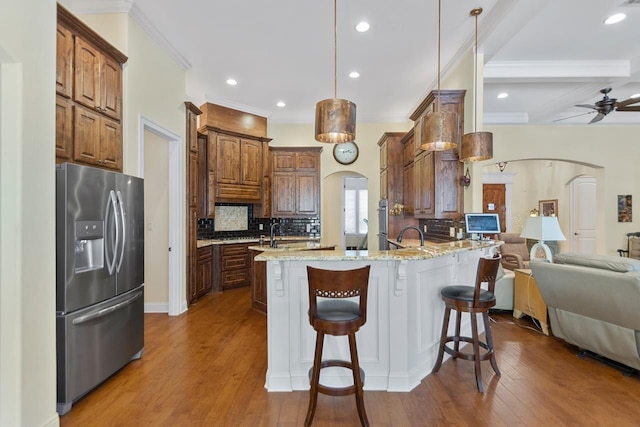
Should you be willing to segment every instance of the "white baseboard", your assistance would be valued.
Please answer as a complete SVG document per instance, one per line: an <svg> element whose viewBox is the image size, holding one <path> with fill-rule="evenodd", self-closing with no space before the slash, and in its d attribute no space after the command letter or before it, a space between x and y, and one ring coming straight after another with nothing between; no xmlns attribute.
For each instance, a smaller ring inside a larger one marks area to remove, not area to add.
<svg viewBox="0 0 640 427"><path fill-rule="evenodd" d="M144 313L168 313L168 303L145 303L144 306Z"/></svg>

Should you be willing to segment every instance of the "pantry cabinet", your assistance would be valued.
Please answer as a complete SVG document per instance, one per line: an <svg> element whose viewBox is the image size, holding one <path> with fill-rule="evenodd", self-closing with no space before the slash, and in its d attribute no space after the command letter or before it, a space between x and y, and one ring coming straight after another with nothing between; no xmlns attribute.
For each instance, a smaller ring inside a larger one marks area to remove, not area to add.
<svg viewBox="0 0 640 427"><path fill-rule="evenodd" d="M463 164L459 160L459 147L464 127L464 90L442 90L440 94L440 110L455 112L458 118L454 141L459 145L454 149L442 151L423 151L420 147L423 132L428 132L423 126L430 114L437 110L438 92L434 91L429 94L410 118L414 121L414 213L415 218L457 219L463 215L463 187L459 184L463 171Z"/></svg>

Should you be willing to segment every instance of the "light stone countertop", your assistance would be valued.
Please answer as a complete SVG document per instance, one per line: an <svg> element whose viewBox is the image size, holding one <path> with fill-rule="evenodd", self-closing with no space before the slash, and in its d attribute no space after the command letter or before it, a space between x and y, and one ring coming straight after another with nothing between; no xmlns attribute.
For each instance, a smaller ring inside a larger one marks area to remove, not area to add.
<svg viewBox="0 0 640 427"><path fill-rule="evenodd" d="M251 238L240 238L218 239L197 239L197 248L199 248L214 245L226 244L247 243L259 243L259 237L255 236L257 237ZM306 242L320 242L320 237L296 236L279 236L274 239L278 242L283 241ZM268 246L269 236L265 234L265 242Z"/></svg>
<svg viewBox="0 0 640 427"><path fill-rule="evenodd" d="M420 247L408 247L403 249L383 251L375 251L357 250L353 251L335 250L328 251L324 250L278 251L273 251L265 252L255 257L256 261L314 260L331 260L335 261L354 260L413 260L428 259L473 250L500 246L504 242L498 241L481 241L461 240L461 241L442 243L430 243Z"/></svg>
<svg viewBox="0 0 640 427"><path fill-rule="evenodd" d="M322 244L317 241L312 242L286 243L278 243L278 247L272 249L269 245L268 239L263 246L255 245L257 246L249 246L248 249L266 252L300 251L313 250L333 250L337 245L332 245Z"/></svg>

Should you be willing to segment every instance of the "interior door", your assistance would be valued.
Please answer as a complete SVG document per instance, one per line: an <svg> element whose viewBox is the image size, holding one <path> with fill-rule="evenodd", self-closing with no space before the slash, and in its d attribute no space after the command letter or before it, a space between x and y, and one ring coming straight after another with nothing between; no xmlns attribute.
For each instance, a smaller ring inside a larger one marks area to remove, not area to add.
<svg viewBox="0 0 640 427"><path fill-rule="evenodd" d="M505 219L506 217L506 206L505 199L506 189L505 184L483 184L483 213L498 213L500 221L500 228L502 232L506 231Z"/></svg>
<svg viewBox="0 0 640 427"><path fill-rule="evenodd" d="M596 242L597 230L596 213L597 209L596 202L596 178L584 176L576 178L571 184L571 199L572 207L571 230L571 250L575 252L589 254L597 254Z"/></svg>

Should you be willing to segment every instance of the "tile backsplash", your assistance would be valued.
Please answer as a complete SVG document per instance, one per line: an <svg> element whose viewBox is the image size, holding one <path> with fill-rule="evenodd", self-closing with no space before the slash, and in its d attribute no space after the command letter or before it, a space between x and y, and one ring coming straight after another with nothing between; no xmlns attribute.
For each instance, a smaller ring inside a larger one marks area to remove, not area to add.
<svg viewBox="0 0 640 427"><path fill-rule="evenodd" d="M233 238L266 236L270 235L270 227L274 222L281 225L275 228L276 235L319 237L321 232L319 217L301 218L254 218L252 205L216 204L216 218L198 218L197 227L198 239L210 239ZM219 207L223 213L223 217L219 217ZM243 215L246 222L246 228L242 220ZM235 217L235 219L225 217L230 216ZM221 226L221 220L225 225Z"/></svg>
<svg viewBox="0 0 640 427"><path fill-rule="evenodd" d="M248 231L248 206L215 206L215 220L214 227L215 231Z"/></svg>

